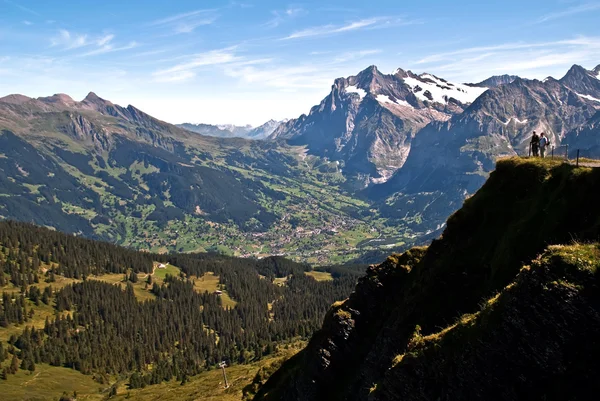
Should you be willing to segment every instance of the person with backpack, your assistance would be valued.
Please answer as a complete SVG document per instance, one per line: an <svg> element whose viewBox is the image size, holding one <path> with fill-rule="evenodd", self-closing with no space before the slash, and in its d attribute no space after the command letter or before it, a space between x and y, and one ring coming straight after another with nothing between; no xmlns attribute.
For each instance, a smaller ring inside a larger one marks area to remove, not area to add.
<svg viewBox="0 0 600 401"><path fill-rule="evenodd" d="M534 130L530 143L531 152L534 157L537 157L539 154L539 148L540 138Z"/></svg>
<svg viewBox="0 0 600 401"><path fill-rule="evenodd" d="M540 155L543 159L545 157L545 153L546 149L549 145L549 141L548 139L545 135L545 133L541 133L540 136L539 143L539 147Z"/></svg>

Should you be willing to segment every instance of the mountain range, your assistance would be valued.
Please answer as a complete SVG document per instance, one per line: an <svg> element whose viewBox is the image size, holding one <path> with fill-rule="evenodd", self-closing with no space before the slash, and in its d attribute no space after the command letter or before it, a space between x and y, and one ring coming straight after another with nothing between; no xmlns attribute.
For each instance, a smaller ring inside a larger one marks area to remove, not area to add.
<svg viewBox="0 0 600 401"><path fill-rule="evenodd" d="M529 138L533 130L547 132L556 156L563 155L568 144L571 157L579 150L583 157L599 157L600 66L591 70L575 65L562 78L537 81L508 75L492 77L476 84L453 83L429 73L418 74L400 69L385 75L373 65L351 77L335 79L329 94L307 114L281 123L270 121L258 128L185 124L179 127L156 119L132 106L122 107L91 93L81 102L62 94L35 99L16 94L0 98L0 216L32 222L141 249L189 251L216 250L242 256L280 254L315 263L341 262L365 254L375 259L391 249L402 249L432 237L443 228L447 217L482 185L500 157L528 154Z"/></svg>
<svg viewBox="0 0 600 401"><path fill-rule="evenodd" d="M268 138L279 125L286 121L276 121L272 119L257 127L253 127L249 125L244 126L226 125L194 124L188 123L178 124L178 126L184 129L198 133L203 135L226 138L238 137L241 138L262 140Z"/></svg>

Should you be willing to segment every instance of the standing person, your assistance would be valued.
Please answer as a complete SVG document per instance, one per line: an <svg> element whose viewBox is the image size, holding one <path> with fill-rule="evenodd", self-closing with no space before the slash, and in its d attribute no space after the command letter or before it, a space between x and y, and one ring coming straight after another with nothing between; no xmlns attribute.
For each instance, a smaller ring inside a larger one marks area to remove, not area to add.
<svg viewBox="0 0 600 401"><path fill-rule="evenodd" d="M547 138L545 135L545 133L541 133L540 135L539 144L539 148L541 157L544 158L546 149L549 143L548 139Z"/></svg>
<svg viewBox="0 0 600 401"><path fill-rule="evenodd" d="M539 150L540 138L534 130L531 140L530 144L532 153L534 157L537 157L539 154Z"/></svg>

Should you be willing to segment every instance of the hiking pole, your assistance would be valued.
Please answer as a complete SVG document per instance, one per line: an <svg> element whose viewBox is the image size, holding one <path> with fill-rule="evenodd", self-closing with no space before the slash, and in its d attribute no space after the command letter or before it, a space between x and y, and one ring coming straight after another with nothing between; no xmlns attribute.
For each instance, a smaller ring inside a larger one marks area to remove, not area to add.
<svg viewBox="0 0 600 401"><path fill-rule="evenodd" d="M579 163L580 149L577 149L577 156L576 163L576 167L579 167Z"/></svg>
<svg viewBox="0 0 600 401"><path fill-rule="evenodd" d="M554 156L554 144L551 148L551 157L553 160Z"/></svg>
<svg viewBox="0 0 600 401"><path fill-rule="evenodd" d="M568 145L567 143L566 148L565 157L567 161L569 160L568 153Z"/></svg>
<svg viewBox="0 0 600 401"><path fill-rule="evenodd" d="M529 150L528 157L531 157L532 147L532 143L530 142L529 146Z"/></svg>

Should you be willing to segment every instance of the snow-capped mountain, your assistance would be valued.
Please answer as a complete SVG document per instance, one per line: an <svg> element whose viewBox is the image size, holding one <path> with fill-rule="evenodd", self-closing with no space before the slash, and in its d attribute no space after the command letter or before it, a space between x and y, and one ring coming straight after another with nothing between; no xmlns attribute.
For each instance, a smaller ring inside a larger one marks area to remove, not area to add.
<svg viewBox="0 0 600 401"><path fill-rule="evenodd" d="M600 103L600 65L593 70L587 70L580 66L574 65L563 78L560 79L560 83L572 89L580 96L590 100L596 101Z"/></svg>
<svg viewBox="0 0 600 401"><path fill-rule="evenodd" d="M345 175L356 187L364 187L373 183L384 182L404 164L411 148L411 143L416 133L432 121L445 121L460 113L488 88L452 83L431 74L416 74L398 68L393 74L383 74L374 65L354 76L336 79L328 96L318 105L313 107L308 115L304 115L280 125L273 133L269 139L283 139L294 145L306 145L309 153L325 157L340 162Z"/></svg>
<svg viewBox="0 0 600 401"><path fill-rule="evenodd" d="M265 139L269 137L275 130L279 125L288 121L288 120L277 121L272 119L257 127L252 129L248 133L247 131L246 137L250 139Z"/></svg>
<svg viewBox="0 0 600 401"><path fill-rule="evenodd" d="M573 66L565 76L559 80L551 78L543 81L517 78L513 82L497 86L486 91L463 112L446 121L433 122L421 130L413 140L410 154L402 168L384 184L374 186L367 191L373 199L387 199L387 212L402 217L419 214L423 221L430 221L433 228L442 223L452 211L458 209L466 196L475 192L483 183L499 157L527 154L532 131L545 132L558 153L564 154L565 149L559 145L569 142L574 146L589 149L588 157L600 157L598 143L598 112L600 108L600 84L594 72L586 70L579 66Z"/></svg>

